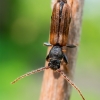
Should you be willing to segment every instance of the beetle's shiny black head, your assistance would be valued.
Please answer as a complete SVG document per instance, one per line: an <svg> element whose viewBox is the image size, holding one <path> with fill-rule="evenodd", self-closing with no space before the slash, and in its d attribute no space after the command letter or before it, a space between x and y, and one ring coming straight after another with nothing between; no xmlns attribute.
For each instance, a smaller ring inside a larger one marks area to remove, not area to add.
<svg viewBox="0 0 100 100"><path fill-rule="evenodd" d="M56 70L60 68L60 62L62 61L55 59L50 59L50 60L48 64L48 65L51 69Z"/></svg>

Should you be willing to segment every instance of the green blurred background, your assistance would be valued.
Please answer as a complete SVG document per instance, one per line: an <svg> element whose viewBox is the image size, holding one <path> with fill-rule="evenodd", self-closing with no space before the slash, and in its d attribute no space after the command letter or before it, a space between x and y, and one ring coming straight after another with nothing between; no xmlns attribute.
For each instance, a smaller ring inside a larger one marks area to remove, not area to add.
<svg viewBox="0 0 100 100"><path fill-rule="evenodd" d="M44 42L48 41L49 33L50 22L51 10L50 6L51 2L50 0L45 0L45 2L42 0L1 0L0 3L0 57L0 100L38 100L39 98L41 88L43 72L36 74L33 75L24 79L13 85L9 83L14 80L17 77L25 73L37 68L44 66L47 48L43 46L43 42ZM86 99L87 100L100 100L100 54L99 56L100 48L100 1L98 0L86 0L84 6L83 21L82 28L82 32L80 44L78 53L78 57L77 62L75 74L74 81L81 90ZM71 100L81 100L81 98L75 89L73 89L72 93Z"/></svg>

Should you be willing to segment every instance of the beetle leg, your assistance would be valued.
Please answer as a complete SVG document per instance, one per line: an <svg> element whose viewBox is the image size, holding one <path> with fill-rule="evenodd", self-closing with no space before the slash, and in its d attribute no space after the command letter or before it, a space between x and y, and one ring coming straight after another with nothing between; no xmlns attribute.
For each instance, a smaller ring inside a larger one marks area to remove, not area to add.
<svg viewBox="0 0 100 100"><path fill-rule="evenodd" d="M63 55L63 59L66 64L68 63L68 59L66 55L64 53Z"/></svg>
<svg viewBox="0 0 100 100"><path fill-rule="evenodd" d="M46 58L46 61L50 60L49 59L49 53Z"/></svg>
<svg viewBox="0 0 100 100"><path fill-rule="evenodd" d="M48 43L45 42L44 45L47 46L52 46L52 44Z"/></svg>
<svg viewBox="0 0 100 100"><path fill-rule="evenodd" d="M72 48L76 47L76 45L72 45L74 44L70 45L66 45L67 47Z"/></svg>

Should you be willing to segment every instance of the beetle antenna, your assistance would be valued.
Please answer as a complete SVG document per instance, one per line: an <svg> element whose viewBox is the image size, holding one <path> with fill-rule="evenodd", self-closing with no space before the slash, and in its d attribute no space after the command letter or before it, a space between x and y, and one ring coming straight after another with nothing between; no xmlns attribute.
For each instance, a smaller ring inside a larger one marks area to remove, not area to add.
<svg viewBox="0 0 100 100"><path fill-rule="evenodd" d="M39 72L45 70L43 69L48 69L50 67L46 66L48 67L43 67L36 70L34 70L23 75L17 78L12 82L10 83L12 84L16 83L16 82L25 77Z"/></svg>
<svg viewBox="0 0 100 100"><path fill-rule="evenodd" d="M83 100L85 100L85 99L78 87L64 74L64 72L59 69L57 70L56 71L62 75L74 88L78 91Z"/></svg>

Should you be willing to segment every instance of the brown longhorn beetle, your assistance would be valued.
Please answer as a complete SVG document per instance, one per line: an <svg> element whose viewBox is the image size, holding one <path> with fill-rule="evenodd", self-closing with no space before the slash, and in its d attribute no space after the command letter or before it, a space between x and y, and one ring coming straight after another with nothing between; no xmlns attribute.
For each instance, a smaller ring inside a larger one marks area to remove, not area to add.
<svg viewBox="0 0 100 100"><path fill-rule="evenodd" d="M68 6L67 1L63 0L58 0L57 3L56 2L53 8L51 19L50 37L50 43L44 43L44 45L48 46L52 46L52 47L49 53L46 58L46 59L48 62L48 66L40 68L36 70L34 70L23 75L14 80L12 83L13 84L19 80L25 77L30 75L44 70L44 69L48 69L50 68L55 71L61 74L74 88L78 91L81 96L83 100L85 100L85 99L82 94L78 87L66 76L62 70L60 70L60 65L62 58L66 64L68 64L68 60L66 55L63 53L62 48L64 46L68 46L66 47L73 48L77 46L73 45L68 45L67 43L69 30L69 26L71 21L71 9L69 5Z"/></svg>

